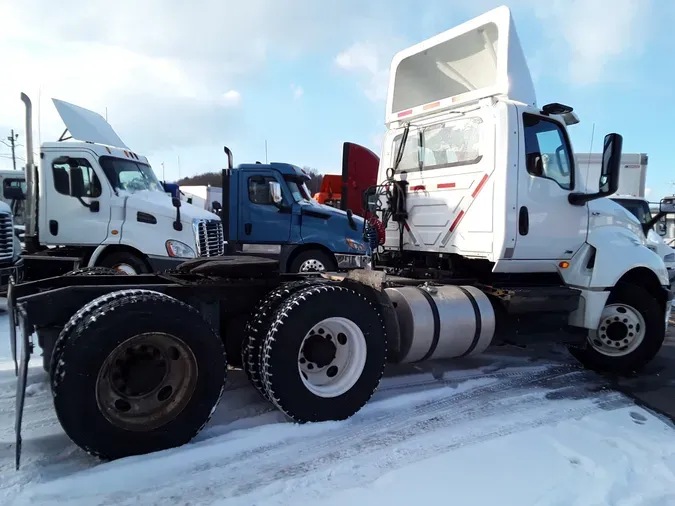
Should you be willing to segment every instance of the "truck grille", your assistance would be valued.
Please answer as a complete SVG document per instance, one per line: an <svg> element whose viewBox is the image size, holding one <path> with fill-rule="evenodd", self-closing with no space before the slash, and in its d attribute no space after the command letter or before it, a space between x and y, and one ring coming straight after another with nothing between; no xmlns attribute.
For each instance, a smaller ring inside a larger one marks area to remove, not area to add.
<svg viewBox="0 0 675 506"><path fill-rule="evenodd" d="M202 220L197 223L198 249L197 256L206 257L219 256L224 254L224 241L223 226L221 220Z"/></svg>
<svg viewBox="0 0 675 506"><path fill-rule="evenodd" d="M13 249L14 245L13 236L14 238L13 222L12 215L8 213L0 213L0 261L11 259L14 253Z"/></svg>

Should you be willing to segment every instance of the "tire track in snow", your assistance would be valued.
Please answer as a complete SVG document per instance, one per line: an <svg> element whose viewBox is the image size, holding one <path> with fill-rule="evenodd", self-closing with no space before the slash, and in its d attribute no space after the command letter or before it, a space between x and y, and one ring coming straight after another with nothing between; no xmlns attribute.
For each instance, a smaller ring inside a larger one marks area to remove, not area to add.
<svg viewBox="0 0 675 506"><path fill-rule="evenodd" d="M209 500L214 492L220 498L244 494L274 482L304 475L353 456L377 451L393 443L444 427L465 423L492 416L531 410L553 402L545 398L547 382L566 380L570 383L577 377L582 378L590 373L570 367L552 367L537 374L531 371L513 376L510 380L499 382L414 405L410 409L378 410L373 414L356 415L342 424L338 429L305 437L301 436L270 445L264 445L245 451L228 454L226 448L220 460L195 463L191 469L180 469L181 483L190 482L199 483L198 490L190 489L190 500L198 502ZM184 488L178 482L160 483L152 490L139 490L140 497L146 496L150 504L162 504L180 497ZM135 504L122 502L117 493L100 504ZM523 393L523 388L533 386L541 388Z"/></svg>

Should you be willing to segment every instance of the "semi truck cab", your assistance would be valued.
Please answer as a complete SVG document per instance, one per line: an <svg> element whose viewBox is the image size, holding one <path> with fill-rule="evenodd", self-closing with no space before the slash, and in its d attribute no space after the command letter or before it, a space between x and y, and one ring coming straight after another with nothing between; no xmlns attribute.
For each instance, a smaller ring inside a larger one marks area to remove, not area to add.
<svg viewBox="0 0 675 506"><path fill-rule="evenodd" d="M34 165L32 149L32 106L29 98L22 94L26 109L26 143L27 155L25 192L18 186L3 186L4 198L25 200L25 251L23 255L27 279L40 279L85 266L109 267L130 274L154 272L177 266L187 259L221 255L225 249L222 224L218 216L169 196L155 175L147 159L128 148L104 119L95 112L55 99L54 104L67 129L58 142L45 142L40 147L39 165Z"/></svg>
<svg viewBox="0 0 675 506"><path fill-rule="evenodd" d="M351 212L320 204L313 199L306 184L310 176L300 167L288 163L250 164L240 164L234 169L230 150L225 148L229 160L228 168L223 171L223 209L228 211L224 218L224 227L230 253L251 253L280 258L280 270L288 272L329 271L369 266L369 244L364 238L364 220Z"/></svg>

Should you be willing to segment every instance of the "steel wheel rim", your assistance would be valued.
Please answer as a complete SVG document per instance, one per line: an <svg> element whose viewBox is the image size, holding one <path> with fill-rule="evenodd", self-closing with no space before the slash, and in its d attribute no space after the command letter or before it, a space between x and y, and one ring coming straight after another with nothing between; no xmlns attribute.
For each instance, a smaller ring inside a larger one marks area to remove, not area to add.
<svg viewBox="0 0 675 506"><path fill-rule="evenodd" d="M116 264L113 268L118 271L122 272L128 275L136 275L138 274L134 268L130 265L125 263Z"/></svg>
<svg viewBox="0 0 675 506"><path fill-rule="evenodd" d="M350 390L360 378L365 366L367 355L367 348L365 336L359 327L351 320L341 317L332 317L323 320L313 326L311 330L304 337L298 353L298 369L300 377L305 387L316 396L324 398L333 398L344 394Z"/></svg>
<svg viewBox="0 0 675 506"><path fill-rule="evenodd" d="M198 369L196 358L189 347L180 339L170 334L153 332L140 334L128 339L119 345L109 354L99 372L96 383L96 396L98 408L103 416L112 424L125 430L138 431L151 431L168 423L181 413L190 400L196 388Z"/></svg>
<svg viewBox="0 0 675 506"><path fill-rule="evenodd" d="M308 259L301 264L299 271L302 272L325 272L326 268L322 262L316 259Z"/></svg>
<svg viewBox="0 0 675 506"><path fill-rule="evenodd" d="M606 306L603 310L597 331L589 331L588 340L595 350L606 356L613 357L620 357L628 355L636 350L644 340L646 331L646 325L643 316L634 308L625 304L612 304Z"/></svg>

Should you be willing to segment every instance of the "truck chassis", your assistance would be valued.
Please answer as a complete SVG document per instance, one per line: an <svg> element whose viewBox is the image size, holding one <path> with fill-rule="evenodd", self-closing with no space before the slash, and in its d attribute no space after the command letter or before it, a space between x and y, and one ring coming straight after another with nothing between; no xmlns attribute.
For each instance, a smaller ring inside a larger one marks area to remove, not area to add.
<svg viewBox="0 0 675 506"><path fill-rule="evenodd" d="M542 278L509 280L449 279L440 282L421 279L413 275L391 275L382 270L353 270L346 274L320 273L280 274L278 261L251 255L193 259L165 273L129 276L104 268L84 268L62 276L20 284L10 283L7 296L12 350L17 374L16 467L20 465L22 420L29 358L34 349L32 337L35 332L43 352L43 365L48 372L55 410L64 431L76 445L98 458L113 459L162 450L188 443L206 424L220 401L229 367L242 368L257 391L291 420L298 423L346 419L359 411L376 391L387 363L410 363L480 354L493 344L523 344L544 340L566 344L580 361L593 368L583 357L589 331L567 326L568 315L579 307L580 291ZM655 354L663 340L658 308L649 323ZM17 364L17 336L22 344ZM669 302L673 293L664 293Z"/></svg>

